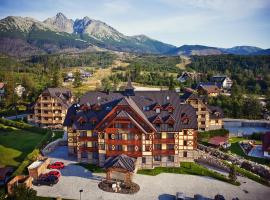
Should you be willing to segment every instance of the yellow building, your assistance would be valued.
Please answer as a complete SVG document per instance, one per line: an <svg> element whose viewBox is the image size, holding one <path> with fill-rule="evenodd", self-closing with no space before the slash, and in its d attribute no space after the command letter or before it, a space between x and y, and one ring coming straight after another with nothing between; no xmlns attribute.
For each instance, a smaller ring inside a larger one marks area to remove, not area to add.
<svg viewBox="0 0 270 200"><path fill-rule="evenodd" d="M67 89L61 88L47 88L41 93L36 101L32 107L31 112L28 116L28 122L36 125L42 127L61 128L63 124L65 117L67 113L67 110L73 101L73 97L71 91Z"/></svg>
<svg viewBox="0 0 270 200"><path fill-rule="evenodd" d="M204 131L211 130L219 129L223 128L223 112L221 108L214 106L207 105L207 102L196 94L190 92L186 92L182 97L182 102L184 102L191 105L192 107L196 109L197 118L198 124L198 130Z"/></svg>

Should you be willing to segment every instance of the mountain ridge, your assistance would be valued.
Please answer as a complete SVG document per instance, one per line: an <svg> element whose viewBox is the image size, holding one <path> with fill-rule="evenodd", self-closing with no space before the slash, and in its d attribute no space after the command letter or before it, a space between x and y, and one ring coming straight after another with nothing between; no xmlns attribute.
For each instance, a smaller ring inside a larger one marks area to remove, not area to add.
<svg viewBox="0 0 270 200"><path fill-rule="evenodd" d="M143 34L131 36L127 36L117 30L104 22L87 17L75 20L67 18L61 11L54 16L41 21L29 17L9 16L0 20L0 40L1 44L0 53L4 53L15 56L26 56L38 54L55 53L59 52L74 51L78 52L83 51L94 51L98 50L107 51L115 51L136 53L145 54L157 54L174 56L177 55L216 55L223 54L252 55L256 55L260 52L268 55L268 51L264 51L261 48L249 46L238 46L226 49L224 48L212 47L200 45L185 45L178 47L151 38ZM13 39L12 46L9 42Z"/></svg>

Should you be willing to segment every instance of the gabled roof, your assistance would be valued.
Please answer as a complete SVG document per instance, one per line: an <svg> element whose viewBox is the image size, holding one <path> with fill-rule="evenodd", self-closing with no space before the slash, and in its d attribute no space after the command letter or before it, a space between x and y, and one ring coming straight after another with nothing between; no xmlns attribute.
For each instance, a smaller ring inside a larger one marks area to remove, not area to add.
<svg viewBox="0 0 270 200"><path fill-rule="evenodd" d="M198 89L201 88L207 92L208 94L211 93L219 93L220 91L219 87L217 85L213 84L201 84L203 83L199 84Z"/></svg>
<svg viewBox="0 0 270 200"><path fill-rule="evenodd" d="M76 108L76 104L70 107L68 111L64 122L64 126L70 126L78 130L94 130L104 119L110 112L114 112L114 109L118 106L126 106L130 107L133 111L146 125L150 127L155 131L156 131L155 125L152 122L157 115L164 119L170 114L176 121L172 129L171 127L169 131L177 131L188 128L197 129L197 121L196 110L192 106L185 104L181 104L179 96L175 91L164 90L160 91L134 91L134 96L126 96L124 91L107 92L95 91L91 91L85 94L80 98L79 105L90 103L92 106L98 102L100 103L101 108L99 111L89 110L86 113ZM175 109L173 113L163 110L159 113L151 109L143 109L146 107L152 108L152 106L157 104L162 105L171 104ZM79 116L86 116L88 120L95 116L98 119L96 124L90 123L85 123L83 127L73 119L75 115L77 120ZM181 117L181 113L186 113L191 121L187 124L182 124L180 119ZM168 131L167 124L161 124L158 131ZM109 107L112 109L105 109Z"/></svg>
<svg viewBox="0 0 270 200"><path fill-rule="evenodd" d="M135 168L135 165L136 159L123 154L120 155L115 157L109 157L109 158L105 160L104 167L104 168L108 169L109 168L119 168L124 169L130 172L134 172Z"/></svg>
<svg viewBox="0 0 270 200"><path fill-rule="evenodd" d="M212 106L208 105L207 106L210 111L210 118L213 119L219 119L224 117L224 115L223 111L220 107L216 106Z"/></svg>
<svg viewBox="0 0 270 200"><path fill-rule="evenodd" d="M72 94L70 90L65 88L49 88L45 89L42 93L42 95L47 95L57 99L61 105L67 108L70 106L70 101L69 101L72 96Z"/></svg>

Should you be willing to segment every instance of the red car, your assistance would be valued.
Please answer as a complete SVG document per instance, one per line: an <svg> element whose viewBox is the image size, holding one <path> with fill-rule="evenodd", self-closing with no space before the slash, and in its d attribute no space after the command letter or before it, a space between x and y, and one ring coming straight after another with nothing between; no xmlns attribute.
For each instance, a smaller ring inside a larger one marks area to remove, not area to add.
<svg viewBox="0 0 270 200"><path fill-rule="evenodd" d="M56 162L52 164L50 164L48 165L48 169L63 169L64 167L64 163L62 162Z"/></svg>
<svg viewBox="0 0 270 200"><path fill-rule="evenodd" d="M58 178L62 175L59 173L61 172L57 171L53 170L55 171L51 171L47 173L41 175L40 177L43 177L54 176Z"/></svg>

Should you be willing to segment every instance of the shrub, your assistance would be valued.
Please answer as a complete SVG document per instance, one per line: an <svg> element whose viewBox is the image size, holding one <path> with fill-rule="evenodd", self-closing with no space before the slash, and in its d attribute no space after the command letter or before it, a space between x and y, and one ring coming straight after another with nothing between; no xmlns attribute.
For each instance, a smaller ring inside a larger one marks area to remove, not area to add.
<svg viewBox="0 0 270 200"><path fill-rule="evenodd" d="M198 136L199 140L208 139L215 136L225 136L229 134L229 131L226 129L219 129L217 130L212 130L203 132L199 132L199 135Z"/></svg>

